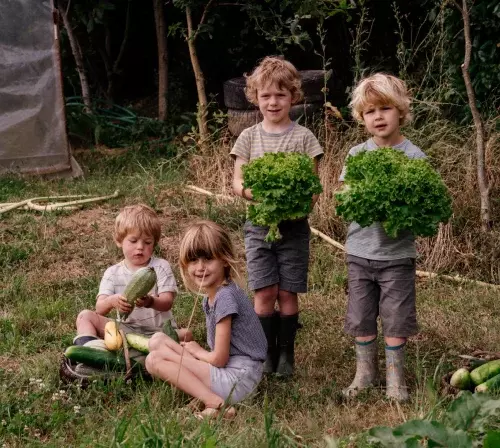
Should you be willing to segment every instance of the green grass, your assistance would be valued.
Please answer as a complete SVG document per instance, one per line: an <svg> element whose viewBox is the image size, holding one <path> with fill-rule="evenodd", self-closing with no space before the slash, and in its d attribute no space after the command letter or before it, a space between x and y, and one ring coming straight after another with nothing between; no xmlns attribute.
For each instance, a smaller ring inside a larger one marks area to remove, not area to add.
<svg viewBox="0 0 500 448"><path fill-rule="evenodd" d="M387 401L381 388L366 391L354 402L344 402L341 392L354 375L354 352L351 339L343 331L346 273L344 255L314 236L311 243L310 292L300 297L302 329L298 333L296 358L297 372L292 381L264 378L255 396L241 405L235 422L220 421L201 424L184 407L189 398L159 381L93 383L86 389L61 383L58 371L61 356L75 334L75 320L80 310L93 307L101 276L105 268L119 260L120 253L111 239L114 218L121 207L140 201L152 205L158 212L162 221L164 238L158 252L172 263L181 289L172 311L180 325L188 325L196 297L184 291L176 264L179 236L187 223L196 218L212 219L225 225L231 232L242 263L244 254L241 228L245 217L241 204L225 205L182 191L182 182L191 177L186 159L179 158L175 162L133 153L111 157L92 152L79 158L86 172L84 179L69 181L10 178L0 179L0 196L4 202L52 194L108 194L119 188L122 194L118 198L87 206L78 211L53 214L19 210L0 216L0 439L5 447L47 446L58 447L314 447L325 446L368 447L365 431L376 425L396 426L406 420L442 413L449 400L436 392L442 374L460 365L457 355L478 349L498 351L500 341L498 293L492 290L437 281L419 281L417 286L420 333L408 342L407 375L412 397L409 403L396 405ZM197 340L204 340L204 317L199 303L194 313L192 329Z"/></svg>

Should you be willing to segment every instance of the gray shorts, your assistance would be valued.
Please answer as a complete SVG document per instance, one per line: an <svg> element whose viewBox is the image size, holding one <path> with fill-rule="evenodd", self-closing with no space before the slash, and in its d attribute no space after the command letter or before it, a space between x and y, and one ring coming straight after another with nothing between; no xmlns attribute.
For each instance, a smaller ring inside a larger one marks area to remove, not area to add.
<svg viewBox="0 0 500 448"><path fill-rule="evenodd" d="M384 337L406 337L416 334L418 330L416 317L415 292L415 259L408 258L386 261L369 260L348 254L348 286L349 294L348 307L345 322L345 331L352 336L368 336L377 334L377 317L380 316L382 323Z"/></svg>
<svg viewBox="0 0 500 448"><path fill-rule="evenodd" d="M255 226L249 220L244 225L246 257L249 286L252 290L255 290L277 284L279 285L279 289L295 293L307 293L307 282L309 259L309 249L310 229L307 219L293 221L284 221L278 225L283 238L273 243L263 241L268 231L268 227Z"/></svg>
<svg viewBox="0 0 500 448"><path fill-rule="evenodd" d="M226 366L221 368L210 365L211 390L220 397L232 404L240 402L251 394L256 388L262 378L263 362L254 360L245 356L231 356Z"/></svg>

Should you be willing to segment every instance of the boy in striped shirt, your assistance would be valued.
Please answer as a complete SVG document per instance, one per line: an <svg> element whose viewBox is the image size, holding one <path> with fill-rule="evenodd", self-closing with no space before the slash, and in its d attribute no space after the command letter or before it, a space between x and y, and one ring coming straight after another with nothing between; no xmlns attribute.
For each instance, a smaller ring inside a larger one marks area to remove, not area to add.
<svg viewBox="0 0 500 448"><path fill-rule="evenodd" d="M268 228L254 225L249 220L245 224L245 245L249 285L255 292L254 299L254 307L264 329L268 344L268 351L263 373L276 373L283 376L293 375L294 365L294 348L296 332L298 325L298 293L307 293L307 283L310 231L307 218L297 220L281 222L279 226L282 239L276 242L270 243L264 241ZM278 57L265 57L247 78L245 92L249 101L258 106L264 121L242 131L230 154L235 160L233 187L234 193L249 201L253 199L251 190L243 187L242 166L268 152L298 152L307 154L314 159L316 173L318 169L318 163L323 153L321 146L311 131L291 120L289 114L291 106L301 101L303 97L299 73L290 62ZM280 312L274 310L276 302ZM313 197L313 203L318 199Z"/></svg>

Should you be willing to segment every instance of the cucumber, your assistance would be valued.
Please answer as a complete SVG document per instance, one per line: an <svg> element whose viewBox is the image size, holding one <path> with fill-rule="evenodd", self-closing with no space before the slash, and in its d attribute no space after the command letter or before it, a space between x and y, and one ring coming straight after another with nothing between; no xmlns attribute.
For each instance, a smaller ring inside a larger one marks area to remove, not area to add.
<svg viewBox="0 0 500 448"><path fill-rule="evenodd" d="M500 360L492 360L483 365L476 368L470 373L472 381L476 386L481 384L493 377L500 374Z"/></svg>
<svg viewBox="0 0 500 448"><path fill-rule="evenodd" d="M64 355L73 362L84 364L88 366L111 371L127 372L126 362L122 352L112 352L85 346L71 346L66 349ZM142 365L131 358L132 371L137 372L142 371Z"/></svg>
<svg viewBox="0 0 500 448"><path fill-rule="evenodd" d="M149 352L148 343L150 338L145 336L141 334L131 333L127 334L126 335L127 343L133 348L143 353L144 353L148 354Z"/></svg>
<svg viewBox="0 0 500 448"><path fill-rule="evenodd" d="M475 388L475 392L489 392L496 391L500 390L500 374L497 375L489 379Z"/></svg>
<svg viewBox="0 0 500 448"><path fill-rule="evenodd" d="M64 355L70 360L78 363L82 363L88 366L102 369L113 370L119 370L126 371L126 365L124 357L120 354L85 346L71 346L66 349Z"/></svg>
<svg viewBox="0 0 500 448"><path fill-rule="evenodd" d="M464 368L460 368L453 374L450 380L450 385L457 388L463 390L468 390L471 386L471 381L470 372Z"/></svg>
<svg viewBox="0 0 500 448"><path fill-rule="evenodd" d="M179 339L178 335L176 331L173 327L171 322L169 319L164 322L163 328L163 332L172 339L176 342L179 343Z"/></svg>
<svg viewBox="0 0 500 448"><path fill-rule="evenodd" d="M150 267L144 267L139 269L135 272L124 290L123 295L131 306L134 307L136 300L141 298L148 294L155 285L157 280L156 271ZM121 314L122 318L128 317L128 314Z"/></svg>

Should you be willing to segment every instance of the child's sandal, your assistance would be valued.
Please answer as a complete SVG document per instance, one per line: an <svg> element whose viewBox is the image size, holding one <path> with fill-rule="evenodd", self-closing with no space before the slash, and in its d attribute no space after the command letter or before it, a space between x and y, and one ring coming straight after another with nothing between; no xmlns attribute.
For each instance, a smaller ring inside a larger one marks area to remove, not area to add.
<svg viewBox="0 0 500 448"><path fill-rule="evenodd" d="M207 407L202 411L194 414L197 419L201 420L210 419L208 420L217 419L220 415L223 410L222 419L233 419L236 415L236 408L232 406L225 408L225 409L221 406L217 407L219 408Z"/></svg>

